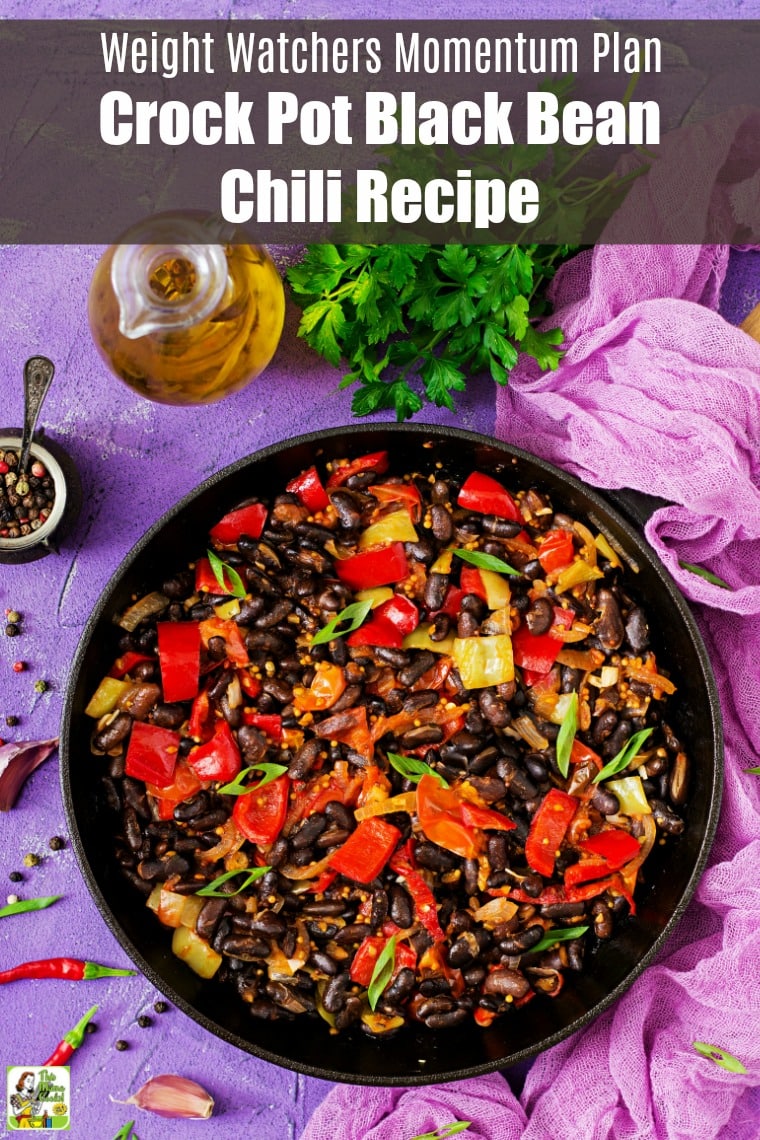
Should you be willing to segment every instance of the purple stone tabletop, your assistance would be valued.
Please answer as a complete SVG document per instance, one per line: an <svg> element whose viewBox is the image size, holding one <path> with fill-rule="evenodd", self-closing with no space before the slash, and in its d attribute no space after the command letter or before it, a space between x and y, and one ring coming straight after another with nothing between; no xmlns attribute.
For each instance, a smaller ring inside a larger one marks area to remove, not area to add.
<svg viewBox="0 0 760 1140"><path fill-rule="evenodd" d="M22 613L21 637L0 637L0 734L6 741L56 737L72 659L86 620L120 561L145 530L185 493L215 471L271 442L350 421L350 393L337 389L341 373L318 359L296 336L297 312L290 304L279 350L266 372L242 392L213 406L183 409L148 403L109 374L92 344L85 312L89 283L102 250L92 247L0 247L0 367L4 425L22 421L22 367L27 357L44 352L58 368L42 418L45 432L71 455L83 480L84 500L80 519L58 554L24 566L0 565L0 609ZM0 990L4 1065L40 1064L91 1004L97 1002L96 1029L73 1059L71 1073L72 1136L108 1140L133 1118L141 1140L187 1137L187 1126L120 1104L150 1077L170 1071L197 1080L211 1092L217 1102L208 1134L225 1139L296 1140L330 1084L274 1067L221 1041L174 1008L157 1014L152 1007L161 996L140 974L83 985L65 981L20 982ZM125 968L131 964L103 920L82 879L68 839L55 753L28 781L14 809L2 817L0 875L4 896L63 895L55 906L36 915L6 918L0 925L0 966L65 954ZM727 0L662 3L658 0L535 0L529 12L514 0L473 0L466 9L469 18L563 17L757 17L760 5ZM190 0L179 8L166 0L30 0L3 0L4 18L60 17L230 18L233 6ZM365 0L264 0L234 4L234 18L412 17L420 10L406 0L392 0L383 10ZM728 319L738 323L760 299L760 253L734 253L721 307ZM492 434L495 414L493 384L484 378L471 382L453 414L428 408L421 418ZM426 10L431 17L458 17L463 8L452 0L435 0ZM297 253L285 248L273 250L281 270ZM67 839L63 850L50 849L53 835ZM38 866L24 866L28 853L41 857ZM142 1029L136 1020L147 1013L153 1024ZM16 659L27 662L26 672L13 672ZM13 870L24 873L21 883L8 879ZM39 679L49 683L45 693L34 690ZM19 717L18 726L6 727L6 717ZM114 1049L118 1038L129 1043L125 1051Z"/></svg>

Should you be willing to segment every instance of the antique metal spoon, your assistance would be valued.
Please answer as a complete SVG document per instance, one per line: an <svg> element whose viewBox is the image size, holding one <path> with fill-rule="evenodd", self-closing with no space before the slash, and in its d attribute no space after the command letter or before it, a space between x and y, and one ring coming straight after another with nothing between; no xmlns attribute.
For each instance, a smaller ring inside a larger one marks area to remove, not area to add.
<svg viewBox="0 0 760 1140"><path fill-rule="evenodd" d="M45 356L34 356L26 361L24 368L24 427L18 469L19 477L26 472L31 444L39 415L54 375L54 364Z"/></svg>

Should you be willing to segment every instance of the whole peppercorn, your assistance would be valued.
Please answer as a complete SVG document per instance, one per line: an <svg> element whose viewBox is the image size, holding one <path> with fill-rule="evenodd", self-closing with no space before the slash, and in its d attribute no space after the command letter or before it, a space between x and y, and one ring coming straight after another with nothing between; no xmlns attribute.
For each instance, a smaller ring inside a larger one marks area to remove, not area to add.
<svg viewBox="0 0 760 1140"><path fill-rule="evenodd" d="M47 692L50 686L48 682L44 679L40 679L35 682L34 687L34 691L38 693L42 693Z"/></svg>
<svg viewBox="0 0 760 1140"><path fill-rule="evenodd" d="M19 673L26 671L27 666L25 662L21 660L14 662L12 667L14 672Z"/></svg>
<svg viewBox="0 0 760 1140"><path fill-rule="evenodd" d="M65 841L62 837L58 836L52 836L49 841L49 845L50 849L54 851L58 851L64 849L66 845Z"/></svg>
<svg viewBox="0 0 760 1140"><path fill-rule="evenodd" d="M23 863L25 867L30 868L37 866L41 863L41 858L38 854L29 852L23 858Z"/></svg>
<svg viewBox="0 0 760 1140"><path fill-rule="evenodd" d="M146 1028L152 1026L152 1019L146 1015L142 1015L137 1018L137 1024L142 1028Z"/></svg>
<svg viewBox="0 0 760 1140"><path fill-rule="evenodd" d="M88 1022L85 1028L85 1033L91 1034L97 1031L97 1024L93 1022Z"/></svg>
<svg viewBox="0 0 760 1140"><path fill-rule="evenodd" d="M20 722L19 717L14 715L7 715L5 718L5 722L6 726L11 727L16 727Z"/></svg>
<svg viewBox="0 0 760 1140"><path fill-rule="evenodd" d="M15 883L23 881L24 876L21 872L14 870L9 873L9 880Z"/></svg>
<svg viewBox="0 0 760 1140"><path fill-rule="evenodd" d="M17 624L10 621L5 627L5 635L9 637L14 637L19 636L20 630Z"/></svg>
<svg viewBox="0 0 760 1140"><path fill-rule="evenodd" d="M12 624L18 624L21 620L21 615L19 612L12 609L6 609L5 614L7 621Z"/></svg>
<svg viewBox="0 0 760 1140"><path fill-rule="evenodd" d="M164 1001L160 1000L160 1001L155 1002L153 1008L155 1012L161 1014L167 1012L169 1008L168 1003Z"/></svg>
<svg viewBox="0 0 760 1140"><path fill-rule="evenodd" d="M119 1051L126 1051L129 1047L128 1042L122 1039L120 1039L115 1042L115 1048Z"/></svg>

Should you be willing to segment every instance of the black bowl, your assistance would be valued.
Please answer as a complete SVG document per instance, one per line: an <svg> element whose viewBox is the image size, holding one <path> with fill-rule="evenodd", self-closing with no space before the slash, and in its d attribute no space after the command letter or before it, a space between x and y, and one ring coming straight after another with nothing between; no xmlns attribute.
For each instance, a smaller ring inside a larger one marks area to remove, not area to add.
<svg viewBox="0 0 760 1140"><path fill-rule="evenodd" d="M248 1052L282 1066L317 1077L360 1084L416 1085L459 1079L502 1068L531 1057L584 1026L621 995L659 951L683 913L703 870L717 823L721 793L722 753L719 706L709 661L692 616L678 588L636 530L597 493L553 467L521 451L468 432L417 425L376 425L320 432L262 450L214 475L164 516L132 550L114 576L86 627L74 662L65 708L61 747L63 792L72 838L82 871L101 913L133 961L162 993L209 1031ZM600 527L625 550L639 571L631 577L630 592L645 605L653 634L653 647L679 687L670 722L691 757L692 771L686 830L680 838L654 850L646 865L646 879L637 893L638 913L619 924L613 937L588 953L583 973L570 976L557 999L539 998L484 1030L471 1023L452 1032L431 1032L423 1027L406 1029L387 1042L369 1039L357 1029L332 1037L323 1022L261 1022L251 1018L232 987L200 979L171 954L169 934L145 908L144 901L121 877L113 853L113 817L105 805L88 746L92 725L82 710L115 656L119 631L112 621L134 595L155 588L159 567L169 574L196 555L210 526L235 503L252 494L270 495L319 457L353 456L386 447L406 469L433 470L437 459L464 476L475 467L487 470L506 465L517 486L534 485L549 491L554 506Z"/></svg>

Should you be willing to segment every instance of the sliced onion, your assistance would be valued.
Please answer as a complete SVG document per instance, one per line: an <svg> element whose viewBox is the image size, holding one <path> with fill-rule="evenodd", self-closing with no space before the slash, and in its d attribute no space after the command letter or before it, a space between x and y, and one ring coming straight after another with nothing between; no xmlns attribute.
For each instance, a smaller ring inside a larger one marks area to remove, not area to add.
<svg viewBox="0 0 760 1140"><path fill-rule="evenodd" d="M416 792L406 792L380 801L370 802L359 808L354 813L357 821L372 817L400 811L412 813L416 811Z"/></svg>
<svg viewBox="0 0 760 1140"><path fill-rule="evenodd" d="M564 649L558 654L557 661L562 665L587 672L594 672L603 662L606 656L600 650L592 649L583 651L568 649Z"/></svg>
<svg viewBox="0 0 760 1140"><path fill-rule="evenodd" d="M478 908L473 914L475 921L496 924L508 921L516 914L518 909L517 904L505 897L499 897L491 900Z"/></svg>
<svg viewBox="0 0 760 1140"><path fill-rule="evenodd" d="M126 609L117 622L118 626L132 633L140 623L145 619L164 610L170 603L170 599L159 592L155 591L146 595L131 606Z"/></svg>
<svg viewBox="0 0 760 1140"><path fill-rule="evenodd" d="M669 694L673 694L676 690L676 686L667 678L650 670L640 667L630 665L625 667L625 673L629 678L648 684L653 690L657 690Z"/></svg>
<svg viewBox="0 0 760 1140"><path fill-rule="evenodd" d="M279 873L288 878L295 881L301 881L316 878L328 868L330 856L329 854L317 862L301 867L286 863L282 866L278 868Z"/></svg>
<svg viewBox="0 0 760 1140"><path fill-rule="evenodd" d="M523 715L513 722L513 726L520 736L530 747L536 751L542 751L549 747L549 741L541 734L530 717Z"/></svg>
<svg viewBox="0 0 760 1140"><path fill-rule="evenodd" d="M224 825L220 837L220 842L213 847L202 852L198 858L201 863L210 863L224 858L230 854L238 851L245 841L245 837L239 832L233 819L229 818Z"/></svg>

